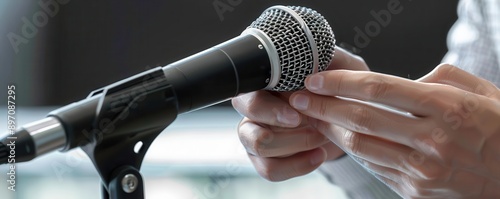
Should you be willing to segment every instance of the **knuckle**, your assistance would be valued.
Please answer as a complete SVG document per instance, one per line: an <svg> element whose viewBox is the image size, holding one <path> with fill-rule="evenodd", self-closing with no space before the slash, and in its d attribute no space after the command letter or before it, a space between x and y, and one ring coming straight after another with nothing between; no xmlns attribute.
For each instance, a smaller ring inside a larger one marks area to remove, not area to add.
<svg viewBox="0 0 500 199"><path fill-rule="evenodd" d="M415 107L425 109L431 108L437 112L441 113L451 109L453 103L450 103L450 99L456 99L450 97L450 91L452 96L458 96L463 95L463 91L455 87L449 85L443 84L434 84L432 89L426 89L419 92L415 98ZM448 92L442 92L446 90Z"/></svg>
<svg viewBox="0 0 500 199"><path fill-rule="evenodd" d="M442 96L442 91L438 89L430 89L425 91L424 91L418 96L415 99L416 104L415 107L423 109L424 108L432 107L436 108L448 105L445 103L444 99L448 99ZM437 109L440 110L442 109Z"/></svg>
<svg viewBox="0 0 500 199"><path fill-rule="evenodd" d="M435 74L434 74L437 79L445 79L449 77L449 75L453 73L457 68L455 66L448 64L441 64L436 67Z"/></svg>
<svg viewBox="0 0 500 199"><path fill-rule="evenodd" d="M314 135L309 133L307 135L306 133L305 140L305 146L306 148L310 148L316 145L316 143L314 141L314 137L313 137Z"/></svg>
<svg viewBox="0 0 500 199"><path fill-rule="evenodd" d="M237 134L239 138L243 145L245 145L245 146L249 144L249 139L248 135L251 135L253 131L251 128L248 128L250 121L247 120L247 118L244 118L240 123L238 126L237 130Z"/></svg>
<svg viewBox="0 0 500 199"><path fill-rule="evenodd" d="M450 167L452 165L454 157L454 150L456 150L456 147L449 143L452 143L450 142L446 142L438 143L436 142L431 138L427 136L421 136L415 138L419 149L423 154L432 157L437 160L446 167Z"/></svg>
<svg viewBox="0 0 500 199"><path fill-rule="evenodd" d="M240 141L243 145L248 153L252 154L256 156L264 157L270 154L267 149L267 145L269 145L274 137L273 132L268 129L263 128L256 124L245 118L240 124L238 128L238 136Z"/></svg>
<svg viewBox="0 0 500 199"><path fill-rule="evenodd" d="M343 138L343 142L345 146L345 150L354 155L356 155L360 154L361 146L362 146L361 143L362 136L360 134L348 131L348 132L345 133Z"/></svg>
<svg viewBox="0 0 500 199"><path fill-rule="evenodd" d="M434 68L429 75L430 79L426 82L433 82L437 83L449 80L450 76L451 78L453 74L457 67L454 66L449 64L441 64Z"/></svg>
<svg viewBox="0 0 500 199"><path fill-rule="evenodd" d="M436 167L426 167L428 168L421 167L417 167L419 168L415 168L419 173L420 171L421 176L424 180L431 181L433 181L439 179L445 171L442 170L444 169L440 169Z"/></svg>
<svg viewBox="0 0 500 199"><path fill-rule="evenodd" d="M348 118L349 121L350 119L351 127L352 125L354 131L359 132L365 132L371 130L372 126L373 118L371 112L367 109L362 107L356 106L354 106Z"/></svg>
<svg viewBox="0 0 500 199"><path fill-rule="evenodd" d="M250 154L258 156L256 152L256 146L252 140L253 139L249 139L248 136L247 136L243 134L239 134L239 137L240 141L244 147L246 151Z"/></svg>
<svg viewBox="0 0 500 199"><path fill-rule="evenodd" d="M256 143L265 144L269 144L273 141L274 137L274 133L271 131L260 131L257 136L256 139Z"/></svg>
<svg viewBox="0 0 500 199"><path fill-rule="evenodd" d="M389 89L390 89L392 85L391 84L388 80L376 77L371 77L373 78L367 78L364 83L365 85L364 91L363 91L369 101L370 100L379 99L384 97Z"/></svg>
<svg viewBox="0 0 500 199"><path fill-rule="evenodd" d="M319 105L318 109L319 108L318 112L319 116L323 118L328 117L328 108L330 107L328 103L329 102L323 101L325 100L321 100L319 101Z"/></svg>
<svg viewBox="0 0 500 199"><path fill-rule="evenodd" d="M407 188L407 189L410 193L408 194L412 197L418 198L421 197L429 196L432 194L431 193L427 188L427 184L430 182L423 180L417 180L409 177L405 177L404 184Z"/></svg>
<svg viewBox="0 0 500 199"><path fill-rule="evenodd" d="M266 131L261 131L257 133L254 134L256 134L255 138L252 142L251 145L254 152L257 156L266 157L271 155L269 151L269 147L271 144L274 138L274 136L273 132L265 130Z"/></svg>
<svg viewBox="0 0 500 199"><path fill-rule="evenodd" d="M453 167L454 161L454 157L453 159L454 153L452 150L454 149L454 147L447 144L448 143L442 143L443 146L435 148L435 153L438 159L447 167Z"/></svg>

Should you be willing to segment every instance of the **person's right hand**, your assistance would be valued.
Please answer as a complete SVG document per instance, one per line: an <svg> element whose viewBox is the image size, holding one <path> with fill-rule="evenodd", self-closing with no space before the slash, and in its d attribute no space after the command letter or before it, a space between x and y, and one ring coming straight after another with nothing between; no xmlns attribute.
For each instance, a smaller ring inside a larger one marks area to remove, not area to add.
<svg viewBox="0 0 500 199"><path fill-rule="evenodd" d="M271 92L262 90L241 95L232 99L233 107L241 114L246 117L240 122L238 129L238 134L241 141L247 151L249 158L259 174L264 178L271 181L280 181L307 174L313 171L321 165L324 161L336 159L345 153L310 124L316 120L300 114L290 106L288 98L294 92ZM351 54L340 48L336 48L335 55L328 70L340 69L359 70L368 70L366 63L359 57ZM345 131L345 129L338 127L337 131Z"/></svg>

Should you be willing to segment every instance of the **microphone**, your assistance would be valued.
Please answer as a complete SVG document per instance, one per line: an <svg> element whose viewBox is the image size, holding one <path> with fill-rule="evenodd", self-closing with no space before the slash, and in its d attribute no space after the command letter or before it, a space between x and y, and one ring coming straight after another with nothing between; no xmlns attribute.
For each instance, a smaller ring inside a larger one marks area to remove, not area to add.
<svg viewBox="0 0 500 199"><path fill-rule="evenodd" d="M166 102L175 104L176 114L190 112L226 100L239 94L264 89L274 91L290 91L303 89L305 76L327 69L332 59L335 46L335 39L331 27L321 14L309 8L294 6L274 6L265 10L241 35L201 52L163 67L157 67L92 92L87 98L50 112L46 118L26 125L16 131L10 132L0 141L0 164L29 161L36 157L56 150L67 151L76 147L84 147L93 141L101 139L104 132L111 132L117 128L126 128L130 132L147 132L152 129L165 127L163 117L167 114L162 108ZM119 127L114 123L124 118L134 123L121 122ZM116 138L113 142L106 142L108 146L112 144L119 144L120 140ZM15 147L14 159L11 152Z"/></svg>

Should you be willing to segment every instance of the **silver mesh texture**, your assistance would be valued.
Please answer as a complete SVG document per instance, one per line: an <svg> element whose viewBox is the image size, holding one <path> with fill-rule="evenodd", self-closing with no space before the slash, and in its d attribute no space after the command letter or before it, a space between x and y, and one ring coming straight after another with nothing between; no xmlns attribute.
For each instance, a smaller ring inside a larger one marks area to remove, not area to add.
<svg viewBox="0 0 500 199"><path fill-rule="evenodd" d="M280 79L277 85L269 90L278 91L290 91L304 89L304 81L306 76L313 73L313 53L306 33L302 28L297 20L289 13L281 9L273 8L267 10L247 28L255 28L260 30L267 34L276 48L282 70ZM334 33L328 23L321 14L309 8L294 6L286 6L298 14L306 24L310 30L315 41L319 55L318 66L318 71L324 71L329 65L333 56L335 45Z"/></svg>

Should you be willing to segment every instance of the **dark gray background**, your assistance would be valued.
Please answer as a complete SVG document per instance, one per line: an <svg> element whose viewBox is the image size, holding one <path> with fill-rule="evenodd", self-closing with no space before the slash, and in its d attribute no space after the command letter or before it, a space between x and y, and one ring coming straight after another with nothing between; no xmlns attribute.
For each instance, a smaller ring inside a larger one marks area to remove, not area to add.
<svg viewBox="0 0 500 199"><path fill-rule="evenodd" d="M337 44L356 47L354 27L365 30L365 25L375 20L370 11L379 11L387 8L388 3L395 0L313 0L305 1L241 0L217 0L231 7L232 11L223 12L223 20L218 16L213 0L178 0L174 1L156 0L132 0L128 1L116 0L101 1L95 0L71 0L65 5L61 5L57 15L49 18L47 25L38 28L38 33L25 44L19 45L19 51L15 53L7 37L10 32L22 34L23 16L30 20L37 13L43 11L36 0L31 1L3 0L0 4L0 77L2 84L13 83L17 85L18 105L28 106L41 105L63 105L83 98L91 91L116 81L153 67L165 65L229 39L239 34L267 7L278 4L308 6L323 14L333 27L337 40ZM456 19L456 0L399 0L403 9L401 13L394 15L387 27L382 27L379 34L370 38L371 42L364 48L353 49L366 60L372 70L414 79L428 72L438 64L446 51L446 37L448 30ZM0 98L5 99L6 89L0 89ZM0 100L3 105L6 100Z"/></svg>

